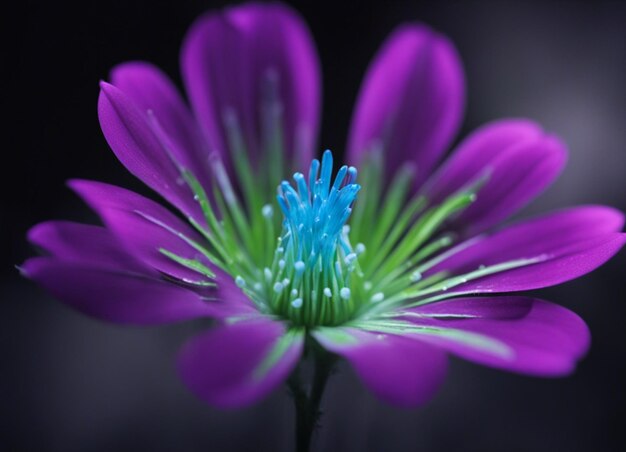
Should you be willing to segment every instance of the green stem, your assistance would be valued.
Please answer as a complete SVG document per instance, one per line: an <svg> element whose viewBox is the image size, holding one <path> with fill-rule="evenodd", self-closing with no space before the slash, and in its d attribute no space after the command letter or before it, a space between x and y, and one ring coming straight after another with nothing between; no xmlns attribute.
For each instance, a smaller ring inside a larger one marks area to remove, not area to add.
<svg viewBox="0 0 626 452"><path fill-rule="evenodd" d="M293 396L296 410L296 452L309 452L311 449L311 442L316 426L321 415L320 406L326 384L335 362L335 357L324 351L316 344L309 343L309 350L312 356L314 369L313 370L313 379L310 386L310 390L307 394L307 385L302 381L301 368L300 364L290 378L288 383Z"/></svg>

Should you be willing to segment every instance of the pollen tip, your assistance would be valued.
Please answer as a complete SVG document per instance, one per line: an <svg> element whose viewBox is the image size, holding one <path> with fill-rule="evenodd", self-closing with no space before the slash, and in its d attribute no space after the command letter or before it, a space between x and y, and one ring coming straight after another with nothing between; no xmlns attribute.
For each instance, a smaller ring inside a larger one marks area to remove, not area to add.
<svg viewBox="0 0 626 452"><path fill-rule="evenodd" d="M264 218L268 219L273 217L273 206L269 204L267 204L262 207L262 211L261 211Z"/></svg>
<svg viewBox="0 0 626 452"><path fill-rule="evenodd" d="M238 275L235 279L235 282L238 287L243 288L246 286L246 282L243 277L239 276Z"/></svg>

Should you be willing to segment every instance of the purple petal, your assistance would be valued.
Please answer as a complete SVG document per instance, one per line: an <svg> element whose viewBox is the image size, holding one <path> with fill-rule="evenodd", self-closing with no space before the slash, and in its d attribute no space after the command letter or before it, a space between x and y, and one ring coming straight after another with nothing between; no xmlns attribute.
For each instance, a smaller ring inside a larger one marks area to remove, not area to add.
<svg viewBox="0 0 626 452"><path fill-rule="evenodd" d="M425 403L432 397L443 381L446 373L447 363L446 354L427 344L399 336L384 334L375 334L353 328L345 327L343 328L319 328L311 333L323 347L346 358L354 368L369 390L382 400L395 405L409 407Z"/></svg>
<svg viewBox="0 0 626 452"><path fill-rule="evenodd" d="M236 284L233 277L216 267L210 267L215 275L214 279L217 284L217 290L213 295L216 305L222 310L223 314L220 318L233 317L238 317L241 319L247 319L256 318L261 315L251 299Z"/></svg>
<svg viewBox="0 0 626 452"><path fill-rule="evenodd" d="M626 235L617 232L623 227L623 214L613 209L601 206L587 206L569 209L513 225L488 237L476 240L471 244L441 262L428 271L427 276L444 270L456 274L463 274L476 270L482 266L489 266L519 259L542 259L537 263L494 274L457 286L454 291L491 292L502 292L528 290L554 285L573 279L591 271L604 263L620 249L626 240Z"/></svg>
<svg viewBox="0 0 626 452"><path fill-rule="evenodd" d="M426 193L433 204L437 204L460 189L469 186L487 175L489 181L479 190L477 199L455 222L458 228L463 229L470 235L480 232L506 219L537 196L554 181L564 167L567 154L565 145L556 137L544 134L538 125L529 121L519 120L504 120L489 124L477 130L463 142L437 174Z"/></svg>
<svg viewBox="0 0 626 452"><path fill-rule="evenodd" d="M124 245L131 254L159 271L180 279L194 281L201 280L205 278L195 271L182 266L163 254L160 250L164 249L186 259L196 259L207 264L209 263L201 253L180 237L180 234L196 243L202 243L202 239L186 224L162 206L133 192L117 187L99 182L75 180L69 183L70 187L80 195L99 215L107 227Z"/></svg>
<svg viewBox="0 0 626 452"><path fill-rule="evenodd" d="M133 100L119 89L105 82L101 82L101 89L98 104L98 111L101 128L109 145L118 158L130 172L136 176L184 213L199 220L203 219L198 204L194 201L193 194L182 178L181 171L182 162L176 162L172 148L155 133L155 124L150 122L150 117L139 109Z"/></svg>
<svg viewBox="0 0 626 452"><path fill-rule="evenodd" d="M416 187L426 179L454 137L460 125L464 103L464 76L460 60L455 49L448 39L423 25L405 25L394 31L384 44L371 64L364 79L354 113L348 146L348 159L354 166L362 163L363 157L374 149L382 146L387 174L391 176L406 162L415 163L417 170Z"/></svg>
<svg viewBox="0 0 626 452"><path fill-rule="evenodd" d="M425 327L423 333L416 333L414 337L445 349L466 359L490 366L521 373L542 376L559 376L571 373L576 363L587 351L590 343L590 335L586 324L574 313L560 306L541 300L530 300L526 298L516 301L516 297L507 297L506 299L484 298L475 299L471 310L475 318L436 319L429 315L432 308L426 306L413 309L416 314L425 313L425 317L410 317L414 325ZM517 310L521 305L530 304L527 314L521 317L503 318L493 317L493 302L518 304L511 310ZM467 300L461 299L446 302L446 311L454 314L457 302L459 314L468 314Z"/></svg>
<svg viewBox="0 0 626 452"><path fill-rule="evenodd" d="M49 221L36 225L28 231L28 240L59 260L80 263L97 268L116 269L156 276L158 273L131 256L106 228L66 221Z"/></svg>
<svg viewBox="0 0 626 452"><path fill-rule="evenodd" d="M189 341L184 347L179 355L178 366L181 377L187 385L197 396L213 405L224 408L236 408L256 402L265 396L281 384L297 364L302 352L304 335L302 330L287 331L284 324L266 319L247 322L243 322L220 326Z"/></svg>
<svg viewBox="0 0 626 452"><path fill-rule="evenodd" d="M130 273L124 269L116 270L90 267L81 262L63 261L53 258L30 258L21 268L24 275L36 281L55 297L82 313L104 320L116 323L133 324L154 324L169 323L201 317L218 316L222 313L213 304L203 301L199 294L179 286L140 274Z"/></svg>
<svg viewBox="0 0 626 452"><path fill-rule="evenodd" d="M426 318L450 319L465 318L477 318L499 320L509 320L523 318L530 312L533 303L533 299L524 297L514 296L486 297L459 298L427 304L411 310L412 314L417 314Z"/></svg>
<svg viewBox="0 0 626 452"><path fill-rule="evenodd" d="M162 140L170 145L169 149L176 161L192 172L197 179L206 187L210 187L209 168L208 162L209 156L208 147L193 116L174 85L171 81L161 70L149 63L136 61L122 64L115 67L111 73L111 83L118 88L135 103L138 108L149 116L157 125L155 132L162 135Z"/></svg>
<svg viewBox="0 0 626 452"><path fill-rule="evenodd" d="M281 109L284 148L297 168L308 164L313 156L319 124L321 85L318 59L311 36L304 22L294 11L284 5L258 3L229 8L218 14L212 13L200 18L191 28L184 42L181 62L184 79L193 108L212 147L224 157L228 155L228 139L224 124L225 115L235 113L251 158L257 162L265 138L262 125L268 106L268 93L275 81L278 85L277 94Z"/></svg>

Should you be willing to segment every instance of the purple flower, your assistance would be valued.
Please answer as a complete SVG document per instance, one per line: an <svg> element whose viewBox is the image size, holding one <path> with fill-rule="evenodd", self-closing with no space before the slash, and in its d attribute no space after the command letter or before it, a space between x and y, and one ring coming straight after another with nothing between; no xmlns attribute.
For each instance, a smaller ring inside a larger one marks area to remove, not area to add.
<svg viewBox="0 0 626 452"><path fill-rule="evenodd" d="M22 272L73 308L103 320L128 324L158 324L200 318L215 319L215 326L186 343L177 361L182 379L199 397L219 407L236 407L255 402L283 383L296 367L306 349L319 346L348 360L369 390L387 402L408 407L428 401L443 380L449 353L489 366L536 376L568 375L589 347L589 331L578 315L549 302L522 295L507 294L563 283L595 269L618 251L625 242L622 213L603 206L576 207L495 229L553 182L567 160L565 144L530 120L508 119L487 124L462 141L445 162L440 162L460 126L464 101L464 77L457 51L444 36L419 23L400 26L385 42L367 72L355 110L346 155L350 165L333 172L333 155L327 150L320 161L314 159L320 112L320 72L315 48L305 24L290 8L277 4L247 4L202 16L191 28L183 45L181 63L189 107L165 74L147 62L122 63L101 86L98 108L101 127L110 146L124 166L176 209L176 214L155 202L124 189L98 182L75 180L68 185L101 217L105 227L55 221L39 224L29 231L29 240L47 253L23 263Z"/></svg>

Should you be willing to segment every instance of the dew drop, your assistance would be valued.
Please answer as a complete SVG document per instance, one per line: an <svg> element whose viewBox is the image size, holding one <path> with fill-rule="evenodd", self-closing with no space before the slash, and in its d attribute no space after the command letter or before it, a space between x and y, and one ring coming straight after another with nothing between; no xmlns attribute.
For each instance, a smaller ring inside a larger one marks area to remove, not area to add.
<svg viewBox="0 0 626 452"><path fill-rule="evenodd" d="M340 289L340 297L345 300L347 300L350 298L351 294L350 288L344 287Z"/></svg>
<svg viewBox="0 0 626 452"><path fill-rule="evenodd" d="M303 302L302 298L295 298L291 303L292 307L298 309L302 307Z"/></svg>
<svg viewBox="0 0 626 452"><path fill-rule="evenodd" d="M332 292L330 288L326 287L323 291L324 295L329 298L332 297Z"/></svg>
<svg viewBox="0 0 626 452"><path fill-rule="evenodd" d="M237 276L235 279L235 282L238 287L243 288L246 286L246 282L241 276Z"/></svg>
<svg viewBox="0 0 626 452"><path fill-rule="evenodd" d="M264 218L269 219L273 217L273 209L272 205L268 204L267 204L262 207L261 212Z"/></svg>

